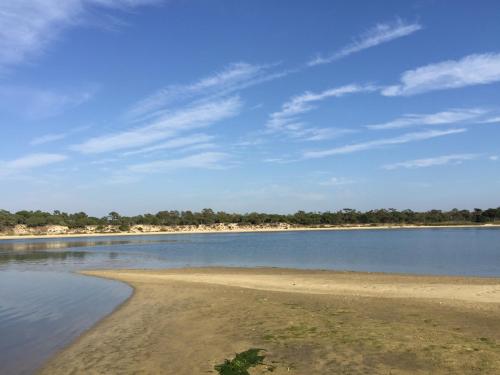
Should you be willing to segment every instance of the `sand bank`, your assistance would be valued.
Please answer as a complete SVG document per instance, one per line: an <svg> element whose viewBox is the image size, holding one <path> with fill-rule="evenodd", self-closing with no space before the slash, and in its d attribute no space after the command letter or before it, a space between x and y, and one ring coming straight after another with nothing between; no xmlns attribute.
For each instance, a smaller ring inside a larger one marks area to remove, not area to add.
<svg viewBox="0 0 500 375"><path fill-rule="evenodd" d="M135 290L133 297L107 318L48 363L42 374L116 374L133 373L156 374L191 374L215 373L212 367L235 353L254 347L267 349L266 363L276 367L274 374L428 374L469 373L500 374L500 279L413 276L322 271L306 271L275 269L214 269L85 271L87 275L116 279L129 283ZM259 366L252 374L268 374L268 366Z"/></svg>
<svg viewBox="0 0 500 375"><path fill-rule="evenodd" d="M87 237L120 236L157 235L172 234L198 234L221 233L242 233L265 232L310 231L338 231L361 230L380 230L403 229L429 229L470 228L493 228L500 229L500 224L468 225L441 225L437 226L429 225L364 225L309 227L293 226L285 224L281 225L240 226L234 225L194 226L186 226L166 227L145 231L141 231L137 229L130 231L118 232L114 231L100 232L95 232L94 229L80 232L74 230L46 231L33 230L32 232L21 231L15 234L0 233L0 240L23 239L54 238L72 238Z"/></svg>

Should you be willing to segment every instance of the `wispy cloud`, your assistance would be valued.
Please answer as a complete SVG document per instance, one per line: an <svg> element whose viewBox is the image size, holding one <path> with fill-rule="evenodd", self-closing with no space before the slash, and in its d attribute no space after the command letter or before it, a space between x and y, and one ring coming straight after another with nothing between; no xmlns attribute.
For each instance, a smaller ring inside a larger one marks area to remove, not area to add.
<svg viewBox="0 0 500 375"><path fill-rule="evenodd" d="M56 163L61 162L67 159L66 155L59 154L45 153L37 153L35 154L30 154L16 159L5 161L0 161L0 176L5 176L32 169L45 166Z"/></svg>
<svg viewBox="0 0 500 375"><path fill-rule="evenodd" d="M288 74L288 71L274 71L275 65L256 65L243 62L238 63L232 63L221 71L200 80L194 83L185 85L172 85L162 89L135 104L126 114L126 118L133 119L141 119L160 114L168 105L177 104L184 100L195 100L199 98L203 99L226 96L240 90L278 78Z"/></svg>
<svg viewBox="0 0 500 375"><path fill-rule="evenodd" d="M153 0L67 0L63 1L55 0L1 0L0 5L0 54L0 73L6 69L29 60L45 51L50 44L54 42L65 28L81 24L90 10L116 9L125 10L136 7L161 2Z"/></svg>
<svg viewBox="0 0 500 375"><path fill-rule="evenodd" d="M363 86L355 84L352 84L326 90L319 93L307 92L295 97L283 104L282 109L278 112L272 113L266 127L273 129L280 129L290 123L295 122L294 120L295 116L308 112L316 108L313 103L318 102L333 97L339 97L350 94L375 90L374 86Z"/></svg>
<svg viewBox="0 0 500 375"><path fill-rule="evenodd" d="M157 173L166 172L178 169L194 168L201 169L219 169L225 167L221 163L227 159L229 155L225 153L217 152L206 152L192 155L183 158L166 160L159 160L150 162L131 165L128 168L129 171L139 173Z"/></svg>
<svg viewBox="0 0 500 375"><path fill-rule="evenodd" d="M500 81L500 53L488 53L486 54L477 54L469 55L459 60L450 60L428 65L404 72L401 77L401 83L396 85L390 86L382 90L382 94L386 96L413 95L430 91L466 87L466 86L487 84Z"/></svg>
<svg viewBox="0 0 500 375"><path fill-rule="evenodd" d="M98 153L102 153L119 150L141 147L172 137L181 132L210 126L215 123L234 116L239 113L242 105L239 97L232 97L226 99L218 100L185 107L173 112L164 114L146 125L122 132L110 134L92 138L80 144L70 147L74 150L87 154Z"/></svg>
<svg viewBox="0 0 500 375"><path fill-rule="evenodd" d="M422 26L418 23L408 23L399 19L394 22L385 23L381 23L371 28L350 43L339 50L327 56L318 56L308 62L309 67L317 65L330 63L348 56L355 53L402 37L410 35L422 29Z"/></svg>
<svg viewBox="0 0 500 375"><path fill-rule="evenodd" d="M478 119L481 116L488 112L487 110L479 108L466 109L455 109L429 114L408 114L396 119L385 123L369 125L365 126L370 129L377 130L396 129L424 125L446 125L466 122Z"/></svg>
<svg viewBox="0 0 500 375"><path fill-rule="evenodd" d="M98 89L94 87L83 89L79 91L66 93L28 87L5 85L0 87L0 109L5 113L10 113L31 120L40 120L58 115L69 109L74 108L92 99Z"/></svg>
<svg viewBox="0 0 500 375"><path fill-rule="evenodd" d="M235 147L240 147L244 148L245 147L249 147L258 146L263 144L267 142L266 141L259 132L259 136L247 136L239 140L232 145Z"/></svg>
<svg viewBox="0 0 500 375"><path fill-rule="evenodd" d="M300 120L299 116L316 109L315 103L334 97L341 97L350 94L375 91L376 87L369 85L363 85L351 84L335 88L329 89L318 93L306 92L298 96L293 97L283 105L280 111L272 113L269 117L266 127L269 132L283 132L290 136L312 141L317 140L331 139L352 131L347 129L311 127L304 122Z"/></svg>
<svg viewBox="0 0 500 375"><path fill-rule="evenodd" d="M55 133L47 134L37 137L33 138L30 142L30 145L35 146L44 144L58 141L66 138L72 134L79 132L80 132L89 128L88 126L82 126L80 127L74 128L69 131L62 133Z"/></svg>
<svg viewBox="0 0 500 375"><path fill-rule="evenodd" d="M189 146L183 147L183 148L179 150L179 152L188 153L190 152L204 150L215 149L219 147L217 144L210 142L205 142L201 143L197 143Z"/></svg>
<svg viewBox="0 0 500 375"><path fill-rule="evenodd" d="M487 124L494 123L500 123L500 115L499 117L495 117L486 119L487 120L485 120L481 122Z"/></svg>
<svg viewBox="0 0 500 375"><path fill-rule="evenodd" d="M341 177L332 177L326 181L321 182L320 185L333 187L347 185L354 184L355 180L349 178Z"/></svg>
<svg viewBox="0 0 500 375"><path fill-rule="evenodd" d="M499 156L495 155L493 155L489 157L489 160L494 161L498 161L500 159Z"/></svg>
<svg viewBox="0 0 500 375"><path fill-rule="evenodd" d="M215 138L209 135L203 134L193 134L188 136L175 138L155 145L124 153L123 155L126 156L149 153L162 150L182 148L187 146L191 147L197 145L195 146L205 145L209 142Z"/></svg>
<svg viewBox="0 0 500 375"><path fill-rule="evenodd" d="M287 155L283 156L285 157L271 157L263 159L262 162L266 163L279 164L287 164L292 163L298 161L298 159L294 159L290 157Z"/></svg>
<svg viewBox="0 0 500 375"><path fill-rule="evenodd" d="M435 130L422 132L408 133L397 137L380 139L359 143L352 144L335 148L325 150L313 151L308 151L303 153L303 157L306 159L319 158L336 155L346 154L380 148L385 146L401 144L429 139L466 132L466 129L451 129L449 130L439 131Z"/></svg>
<svg viewBox="0 0 500 375"><path fill-rule="evenodd" d="M384 169L391 170L402 168L412 169L419 168L423 168L435 166L439 166L451 164L460 164L464 161L472 160L476 159L482 155L478 154L454 154L452 155L447 155L436 157L421 159L411 160L403 162L396 163L383 166Z"/></svg>
<svg viewBox="0 0 500 375"><path fill-rule="evenodd" d="M351 129L335 128L304 127L306 128L298 129L292 132L294 137L299 138L305 141L319 141L328 140L340 137L349 134L356 132L356 131Z"/></svg>
<svg viewBox="0 0 500 375"><path fill-rule="evenodd" d="M67 133L59 133L55 134L48 134L32 139L30 142L31 145L39 145L57 141L63 139L67 137Z"/></svg>
<svg viewBox="0 0 500 375"><path fill-rule="evenodd" d="M242 101L234 93L249 87L289 74L289 71L276 71L277 64L265 65L255 65L241 62L231 64L222 70L190 84L169 86L139 101L126 112L120 121L129 126L128 130L95 137L77 145L73 145L71 149L84 153L101 153L127 149L140 148L121 154L124 156L147 153L156 151L183 147L183 151L207 149L216 146L209 142L213 138L205 135L195 134L190 136L181 134L200 128L209 126L225 119L238 115L242 107ZM176 139L165 139L176 137Z"/></svg>

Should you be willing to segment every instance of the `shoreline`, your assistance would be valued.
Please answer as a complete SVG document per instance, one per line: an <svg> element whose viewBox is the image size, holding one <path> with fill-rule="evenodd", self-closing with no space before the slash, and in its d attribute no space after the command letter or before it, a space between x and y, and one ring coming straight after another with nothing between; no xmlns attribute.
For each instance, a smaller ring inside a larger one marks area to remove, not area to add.
<svg viewBox="0 0 500 375"><path fill-rule="evenodd" d="M168 230L162 231L134 232L129 231L119 232L81 233L32 234L8 235L0 235L0 240L31 239L56 238L73 238L96 237L140 236L157 235L187 234L238 233L294 232L305 231L335 231L370 230L384 230L407 229L451 229L456 228L469 229L500 229L500 224L458 224L456 225L387 225L365 226L343 226L321 227L299 227L281 228L277 227L261 228L211 229Z"/></svg>
<svg viewBox="0 0 500 375"><path fill-rule="evenodd" d="M331 271L261 268L214 268L151 270L105 270L81 271L83 275L120 281L130 285L134 291L130 297L69 346L58 353L41 368L41 374L89 373L128 373L132 372L188 374L210 372L214 365L233 355L252 347L265 348L269 360L276 365L275 374L332 373L343 370L359 373L385 374L391 369L407 374L424 371L440 374L443 365L452 366L449 372L462 373L471 365L488 366L483 373L493 373L500 368L500 353L496 348L500 339L500 279ZM449 345L466 352L468 356L460 357ZM435 348L429 363L427 347ZM398 353L410 351L414 354L409 358ZM366 362L374 362L366 368Z"/></svg>

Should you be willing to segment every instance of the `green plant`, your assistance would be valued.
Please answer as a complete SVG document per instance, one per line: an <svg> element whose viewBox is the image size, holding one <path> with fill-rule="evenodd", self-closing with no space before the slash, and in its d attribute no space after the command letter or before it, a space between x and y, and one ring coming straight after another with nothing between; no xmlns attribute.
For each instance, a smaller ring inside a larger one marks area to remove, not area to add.
<svg viewBox="0 0 500 375"><path fill-rule="evenodd" d="M235 355L234 359L230 360L226 359L223 364L217 365L213 368L221 375L249 375L248 369L255 366L264 364L263 361L265 356L260 354L264 349L252 348L248 350ZM273 371L275 367L271 366L267 366L269 371Z"/></svg>

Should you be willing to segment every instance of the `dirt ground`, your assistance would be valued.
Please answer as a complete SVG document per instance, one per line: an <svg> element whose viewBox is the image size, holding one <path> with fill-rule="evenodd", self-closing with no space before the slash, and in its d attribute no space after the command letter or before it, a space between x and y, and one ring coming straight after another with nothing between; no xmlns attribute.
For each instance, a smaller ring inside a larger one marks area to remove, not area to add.
<svg viewBox="0 0 500 375"><path fill-rule="evenodd" d="M216 374L214 366L249 348L265 348L265 364L252 369L252 374L500 374L500 279L414 276L272 269L214 269L90 271L86 274L124 281L135 287L134 295L118 309L49 362L41 372L45 374Z"/></svg>

